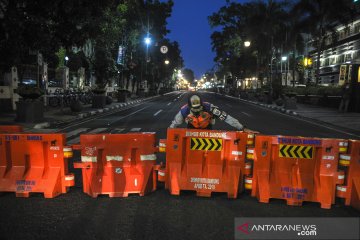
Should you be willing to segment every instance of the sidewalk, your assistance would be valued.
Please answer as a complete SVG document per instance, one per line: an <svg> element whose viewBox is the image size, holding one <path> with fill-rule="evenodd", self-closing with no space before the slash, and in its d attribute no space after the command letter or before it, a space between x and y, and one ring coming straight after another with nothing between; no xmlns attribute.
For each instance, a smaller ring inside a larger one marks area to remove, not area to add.
<svg viewBox="0 0 360 240"><path fill-rule="evenodd" d="M236 97L226 95L227 97L254 104L271 109L275 111L279 111L283 113L302 118L307 119L311 121L316 121L322 123L330 124L338 127L345 128L350 130L357 131L360 135L360 113L354 112L347 112L345 113L337 111L339 110L334 108L329 108L307 104L303 104L297 103L297 109L286 109L282 107L276 105L275 103L271 104L267 104L259 102L236 98Z"/></svg>
<svg viewBox="0 0 360 240"><path fill-rule="evenodd" d="M84 105L82 111L77 113L71 111L69 107L64 107L62 110L61 108L45 107L44 118L43 122L37 123L31 123L15 122L16 112L2 113L0 111L0 125L22 125L25 131L30 131L35 129L39 129L50 128L55 125L63 123L67 123L71 122L76 121L107 112L123 109L131 105L134 105L146 101L155 97L144 98L140 99L130 99L129 101L121 103L117 102L114 102L108 105L101 109L92 108L92 104Z"/></svg>

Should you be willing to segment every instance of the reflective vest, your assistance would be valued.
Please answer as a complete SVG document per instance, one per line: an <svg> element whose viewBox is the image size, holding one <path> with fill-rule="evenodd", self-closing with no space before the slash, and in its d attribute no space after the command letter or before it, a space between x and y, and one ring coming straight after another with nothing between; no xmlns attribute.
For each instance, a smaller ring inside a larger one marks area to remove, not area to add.
<svg viewBox="0 0 360 240"><path fill-rule="evenodd" d="M188 128L205 129L209 129L213 126L211 126L212 115L210 112L210 108L211 104L206 102L204 102L202 106L203 106L203 111L197 116L193 115L190 110L189 106L187 104L182 107L181 109L181 113L186 122L188 126Z"/></svg>

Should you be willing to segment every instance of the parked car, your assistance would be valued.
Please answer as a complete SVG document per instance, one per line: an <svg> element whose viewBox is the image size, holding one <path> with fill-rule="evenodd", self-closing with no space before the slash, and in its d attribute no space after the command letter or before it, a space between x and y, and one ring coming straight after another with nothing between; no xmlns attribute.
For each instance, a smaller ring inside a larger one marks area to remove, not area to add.
<svg viewBox="0 0 360 240"><path fill-rule="evenodd" d="M37 81L33 79L22 79L22 82L21 80L19 85L37 85Z"/></svg>

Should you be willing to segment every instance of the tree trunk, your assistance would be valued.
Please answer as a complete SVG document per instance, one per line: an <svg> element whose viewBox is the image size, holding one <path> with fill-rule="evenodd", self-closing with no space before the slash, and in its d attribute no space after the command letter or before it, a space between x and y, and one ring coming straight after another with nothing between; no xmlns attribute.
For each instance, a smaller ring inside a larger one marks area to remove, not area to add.
<svg viewBox="0 0 360 240"><path fill-rule="evenodd" d="M292 73L293 87L295 87L295 76L296 60L296 55L295 57L296 49L297 44L296 46L296 40L295 40L293 48L293 62Z"/></svg>
<svg viewBox="0 0 360 240"><path fill-rule="evenodd" d="M319 82L320 78L320 66L321 50L321 40L320 38L318 45L317 57L316 70L316 80L315 85L317 86Z"/></svg>

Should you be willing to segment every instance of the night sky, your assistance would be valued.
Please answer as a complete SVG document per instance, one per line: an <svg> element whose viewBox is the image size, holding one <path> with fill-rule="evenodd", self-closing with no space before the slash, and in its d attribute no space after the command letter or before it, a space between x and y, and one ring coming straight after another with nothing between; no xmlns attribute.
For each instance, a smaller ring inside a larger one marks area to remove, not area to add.
<svg viewBox="0 0 360 240"><path fill-rule="evenodd" d="M171 32L166 36L170 39L179 43L181 51L181 54L184 60L185 67L193 70L197 79L204 73L212 68L215 64L213 60L215 56L215 52L212 52L210 35L214 31L210 28L207 17L218 11L221 7L226 5L226 0L174 0L172 15L168 20L168 28ZM239 0L236 2L243 2Z"/></svg>

